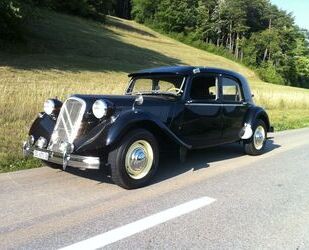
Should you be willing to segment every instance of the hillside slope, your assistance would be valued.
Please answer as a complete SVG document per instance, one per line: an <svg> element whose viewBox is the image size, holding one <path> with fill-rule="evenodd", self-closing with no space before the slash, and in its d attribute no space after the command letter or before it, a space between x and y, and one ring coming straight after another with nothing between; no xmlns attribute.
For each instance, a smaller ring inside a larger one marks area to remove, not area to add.
<svg viewBox="0 0 309 250"><path fill-rule="evenodd" d="M47 98L56 96L62 99L73 93L122 93L128 80L127 73L144 68L166 65L196 65L222 67L240 72L249 79L255 95L255 101L269 110L273 124L279 129L309 126L309 90L287 87L265 83L260 81L254 72L241 65L227 59L193 48L161 35L137 23L108 16L106 26L101 24L75 17L48 12L43 12L44 18L37 20L35 24L29 24L27 44L14 49L14 53L0 51L0 142L0 172L22 167L33 167L32 163L21 162L20 146L22 141L26 136L30 125L37 112L42 110L43 101Z"/></svg>

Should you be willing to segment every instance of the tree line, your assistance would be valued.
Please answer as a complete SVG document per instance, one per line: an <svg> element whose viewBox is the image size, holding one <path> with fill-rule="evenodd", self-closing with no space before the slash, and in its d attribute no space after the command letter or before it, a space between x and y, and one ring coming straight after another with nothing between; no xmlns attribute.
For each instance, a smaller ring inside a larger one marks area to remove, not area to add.
<svg viewBox="0 0 309 250"><path fill-rule="evenodd" d="M279 9L267 0L157 0L133 0L132 16L138 22L147 24L188 43L216 53L225 55L246 65L256 69L262 78L267 81L309 88L309 62L308 31L302 30L295 25L292 14Z"/></svg>
<svg viewBox="0 0 309 250"><path fill-rule="evenodd" d="M22 25L33 13L33 7L43 7L62 12L103 21L106 14L136 20L186 43L227 57L240 62L256 70L265 81L309 88L309 52L308 39L309 35L307 30L302 30L295 24L292 14L279 9L268 0L142 0L16 0L1 0L0 7L0 38L16 39L22 31Z"/></svg>

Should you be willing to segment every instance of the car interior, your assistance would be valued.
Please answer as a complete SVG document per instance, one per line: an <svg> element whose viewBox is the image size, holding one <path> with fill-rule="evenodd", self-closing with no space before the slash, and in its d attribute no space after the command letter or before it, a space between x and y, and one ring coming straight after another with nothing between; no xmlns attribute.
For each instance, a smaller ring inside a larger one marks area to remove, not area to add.
<svg viewBox="0 0 309 250"><path fill-rule="evenodd" d="M216 100L217 88L217 77L213 76L197 76L199 77L195 77L192 81L190 96L193 100L205 100L212 101Z"/></svg>

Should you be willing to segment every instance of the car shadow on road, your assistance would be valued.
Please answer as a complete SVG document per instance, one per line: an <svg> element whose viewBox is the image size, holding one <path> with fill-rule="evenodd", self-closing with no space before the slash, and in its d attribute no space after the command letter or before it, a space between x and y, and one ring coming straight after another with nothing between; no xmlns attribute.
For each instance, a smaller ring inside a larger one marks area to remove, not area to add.
<svg viewBox="0 0 309 250"><path fill-rule="evenodd" d="M188 152L187 158L184 163L180 163L176 153L168 155L164 155L161 157L158 172L153 180L150 184L152 185L177 176L185 173L189 171L196 171L210 167L212 163L224 160L233 159L238 158L244 156L244 153L242 145L238 143L234 143L200 150L196 150ZM68 167L66 171L71 174L96 181L100 183L112 183L111 179L107 177L105 171L91 170L87 170L85 171L73 168ZM266 154L282 146L276 144L272 139L267 141L265 152Z"/></svg>
<svg viewBox="0 0 309 250"><path fill-rule="evenodd" d="M176 155L173 157L168 157L166 156L161 159L161 161L158 172L152 183L153 184L169 179L182 174L189 171L197 171L201 169L205 169L211 166L211 164L220 161L237 158L241 157L245 155L242 144L236 143L231 143L233 144L228 144L211 148L199 150L195 150L188 153L187 158L185 163L180 163L180 162ZM276 144L272 139L267 141L265 150L265 154L266 154L280 147L280 145Z"/></svg>

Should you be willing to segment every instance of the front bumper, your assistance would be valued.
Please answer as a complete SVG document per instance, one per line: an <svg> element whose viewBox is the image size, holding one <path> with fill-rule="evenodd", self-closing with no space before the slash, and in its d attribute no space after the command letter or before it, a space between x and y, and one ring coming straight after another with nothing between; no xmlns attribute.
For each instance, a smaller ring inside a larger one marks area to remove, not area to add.
<svg viewBox="0 0 309 250"><path fill-rule="evenodd" d="M49 162L57 164L62 165L65 170L66 165L67 166L78 168L83 170L88 169L100 169L101 162L99 157L92 157L76 155L72 154L68 155L64 155L60 153L53 152L49 150L36 147L35 146L31 147L26 143L24 143L23 148L23 152L24 156L33 156L39 159Z"/></svg>

